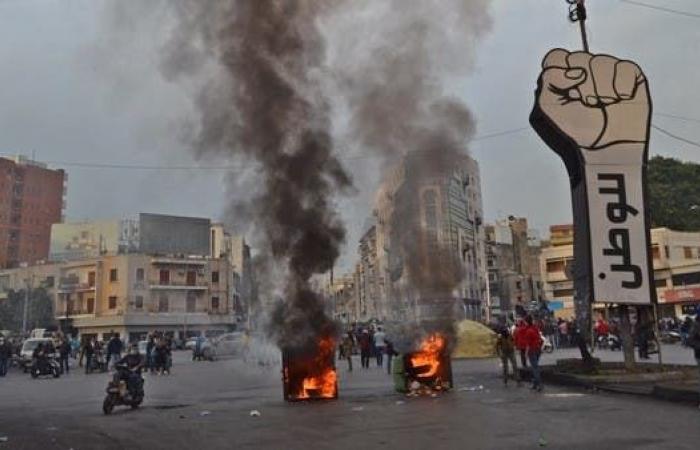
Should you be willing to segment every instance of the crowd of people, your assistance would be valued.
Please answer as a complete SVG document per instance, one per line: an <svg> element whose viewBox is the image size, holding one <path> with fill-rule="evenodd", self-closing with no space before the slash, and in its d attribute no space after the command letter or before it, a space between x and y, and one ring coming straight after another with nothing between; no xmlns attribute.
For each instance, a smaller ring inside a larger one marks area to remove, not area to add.
<svg viewBox="0 0 700 450"><path fill-rule="evenodd" d="M386 333L381 326L355 327L348 330L342 338L339 347L339 359L348 361L348 371L353 371L352 359L352 355L359 351L362 369L370 369L370 363L373 358L378 368L383 368L386 360L386 369L388 374L391 374L392 361L393 357L397 355L393 342L389 339Z"/></svg>

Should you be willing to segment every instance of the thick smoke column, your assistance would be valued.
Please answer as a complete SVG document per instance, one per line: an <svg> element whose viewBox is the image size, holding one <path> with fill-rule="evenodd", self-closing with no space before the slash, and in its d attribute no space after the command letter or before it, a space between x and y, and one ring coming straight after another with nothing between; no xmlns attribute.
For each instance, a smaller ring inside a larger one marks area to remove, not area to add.
<svg viewBox="0 0 700 450"><path fill-rule="evenodd" d="M335 24L361 36L362 41L356 49L349 43L338 45L338 61L332 65L341 75L341 89L345 94L350 115L350 136L360 141L360 146L381 154L386 169L402 161L405 169L403 186L394 198L394 207L388 226L390 233L390 253L399 259L410 293L402 292L393 295L411 295L420 299L442 300L433 303L432 323L423 324L428 328L436 328L451 335L454 321L453 302L449 301L464 275L458 252L438 240L437 234L444 231L444 223L430 223L431 202L440 209L440 197L430 198L436 191L423 188L442 184L461 165L467 152L467 145L475 131L475 121L466 106L460 100L445 93L444 87L451 77L462 77L472 69L475 42L491 27L488 12L489 0L382 0L371 2L375 19L366 14L359 14L356 19L347 19L358 6L355 2L340 10Z"/></svg>
<svg viewBox="0 0 700 450"><path fill-rule="evenodd" d="M211 155L231 159L241 155L259 163L258 181L259 191L245 206L255 227L261 230L265 249L275 260L287 265L282 295L284 301L273 316L274 325L272 331L279 343L304 345L320 336L332 333L332 323L325 314L322 299L309 287L312 275L325 273L333 266L345 237L345 228L332 208L331 199L334 194L351 186L351 179L333 154L333 143L330 131L330 110L312 75L324 63L324 42L316 23L319 14L333 3L329 1L220 0L216 1L184 0L174 3L179 19L167 48L164 70L169 78L189 73L209 57L217 62L215 75L200 94L197 102L200 118L195 146L201 156Z"/></svg>

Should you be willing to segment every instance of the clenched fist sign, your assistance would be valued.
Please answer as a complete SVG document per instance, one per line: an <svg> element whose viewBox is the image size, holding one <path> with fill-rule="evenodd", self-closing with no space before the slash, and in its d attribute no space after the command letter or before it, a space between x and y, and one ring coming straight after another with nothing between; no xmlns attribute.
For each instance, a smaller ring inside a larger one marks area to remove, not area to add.
<svg viewBox="0 0 700 450"><path fill-rule="evenodd" d="M541 118L532 123L539 134L557 133L573 141L578 148L599 149L619 143L644 143L648 141L651 109L647 81L641 70L635 63L605 55L594 55L583 52L571 52L561 49L556 49L549 52L544 59L536 97L535 114Z"/></svg>
<svg viewBox="0 0 700 450"><path fill-rule="evenodd" d="M530 123L538 134L564 161L570 176L575 227L575 285L577 309L593 301L624 304L650 304L654 295L649 254L650 239L645 196L645 185L651 112L651 103L647 79L637 64L610 56L556 49L549 52L543 61Z"/></svg>

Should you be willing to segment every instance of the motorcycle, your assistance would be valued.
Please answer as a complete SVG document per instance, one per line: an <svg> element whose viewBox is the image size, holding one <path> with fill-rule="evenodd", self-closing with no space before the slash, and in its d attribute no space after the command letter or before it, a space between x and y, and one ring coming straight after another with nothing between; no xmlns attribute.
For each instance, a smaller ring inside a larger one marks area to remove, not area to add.
<svg viewBox="0 0 700 450"><path fill-rule="evenodd" d="M43 362L36 358L32 361L32 364L30 368L30 373L32 377L36 379L40 376L51 375L55 378L59 378L61 373L60 367L58 363L54 357L46 357Z"/></svg>
<svg viewBox="0 0 700 450"><path fill-rule="evenodd" d="M612 351L621 350L622 348L622 344L620 339L618 335L610 333L611 334L608 334L606 338L607 342L607 348L608 348Z"/></svg>
<svg viewBox="0 0 700 450"><path fill-rule="evenodd" d="M104 373L108 369L105 356L104 357L104 352L100 350L96 350L93 355L91 362L91 367L89 368L90 372L97 371Z"/></svg>
<svg viewBox="0 0 700 450"><path fill-rule="evenodd" d="M666 331L662 331L661 334L661 342L662 342L666 344L674 344L682 341L682 337L680 333L677 331L673 330L670 330Z"/></svg>
<svg viewBox="0 0 700 450"><path fill-rule="evenodd" d="M115 406L125 405L134 409L138 408L144 398L144 388L143 390L144 380L141 374L130 369L124 364L115 364L116 370L111 381L108 384L106 391L107 395L103 403L103 413L107 415L111 414ZM131 383L127 382L130 378L135 380ZM138 377L138 381L134 378Z"/></svg>

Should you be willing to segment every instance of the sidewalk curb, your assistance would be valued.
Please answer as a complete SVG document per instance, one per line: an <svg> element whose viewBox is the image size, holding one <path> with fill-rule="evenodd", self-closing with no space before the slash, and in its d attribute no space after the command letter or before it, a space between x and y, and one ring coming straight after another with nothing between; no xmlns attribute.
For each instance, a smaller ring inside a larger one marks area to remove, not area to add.
<svg viewBox="0 0 700 450"><path fill-rule="evenodd" d="M630 395L649 397L654 399L679 403L685 403L697 405L700 403L700 392L696 389L687 389L682 387L668 386L661 384L637 383L612 383L598 382L575 375L558 372L551 370L556 366L542 366L542 378L545 382L557 385L564 386L582 388L589 390L597 390L605 392ZM528 368L519 368L521 379L526 380L531 380L531 370Z"/></svg>

